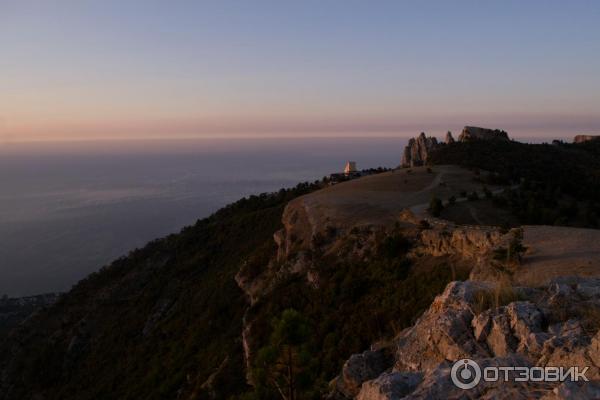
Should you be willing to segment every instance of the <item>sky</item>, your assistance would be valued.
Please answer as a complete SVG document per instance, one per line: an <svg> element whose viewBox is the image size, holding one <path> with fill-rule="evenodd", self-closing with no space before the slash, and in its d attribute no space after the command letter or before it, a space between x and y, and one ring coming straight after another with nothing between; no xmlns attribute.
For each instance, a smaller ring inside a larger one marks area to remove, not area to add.
<svg viewBox="0 0 600 400"><path fill-rule="evenodd" d="M600 1L310 1L277 1L87 0L59 1L0 0L0 143L10 141L262 136L370 136L413 135L421 131L439 133L471 125L505 129L514 136L572 136L579 133L600 133Z"/></svg>

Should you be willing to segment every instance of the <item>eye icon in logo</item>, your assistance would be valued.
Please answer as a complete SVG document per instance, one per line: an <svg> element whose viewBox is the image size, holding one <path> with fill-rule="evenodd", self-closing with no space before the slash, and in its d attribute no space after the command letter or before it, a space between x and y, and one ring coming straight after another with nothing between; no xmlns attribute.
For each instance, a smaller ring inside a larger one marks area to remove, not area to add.
<svg viewBox="0 0 600 400"><path fill-rule="evenodd" d="M478 364L474 361L470 359L463 359L456 361L451 370L451 379L456 387L466 390L474 388L481 381L481 370Z"/></svg>

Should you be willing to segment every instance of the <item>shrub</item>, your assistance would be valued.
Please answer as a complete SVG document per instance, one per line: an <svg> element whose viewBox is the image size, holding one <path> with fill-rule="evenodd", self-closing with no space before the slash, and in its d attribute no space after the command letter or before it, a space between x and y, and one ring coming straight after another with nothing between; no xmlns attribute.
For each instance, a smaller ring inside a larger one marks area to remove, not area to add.
<svg viewBox="0 0 600 400"><path fill-rule="evenodd" d="M444 208L441 200L438 198L434 196L430 201L429 210L434 217L439 217Z"/></svg>
<svg viewBox="0 0 600 400"><path fill-rule="evenodd" d="M479 196L476 191L474 191L468 195L467 198L470 201L475 201L479 200Z"/></svg>
<svg viewBox="0 0 600 400"><path fill-rule="evenodd" d="M493 193L486 187L484 185L483 190L484 194L487 199L491 199L493 197Z"/></svg>

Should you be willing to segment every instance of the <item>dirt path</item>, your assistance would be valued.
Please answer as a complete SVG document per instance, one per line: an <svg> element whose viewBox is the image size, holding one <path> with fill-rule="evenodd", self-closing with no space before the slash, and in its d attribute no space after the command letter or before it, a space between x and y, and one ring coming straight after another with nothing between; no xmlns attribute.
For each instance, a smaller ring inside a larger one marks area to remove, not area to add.
<svg viewBox="0 0 600 400"><path fill-rule="evenodd" d="M430 184L420 191L420 193L431 191L433 189L439 186L441 182L442 177L446 174L444 170L440 168L440 172L436 174L435 178L434 179Z"/></svg>

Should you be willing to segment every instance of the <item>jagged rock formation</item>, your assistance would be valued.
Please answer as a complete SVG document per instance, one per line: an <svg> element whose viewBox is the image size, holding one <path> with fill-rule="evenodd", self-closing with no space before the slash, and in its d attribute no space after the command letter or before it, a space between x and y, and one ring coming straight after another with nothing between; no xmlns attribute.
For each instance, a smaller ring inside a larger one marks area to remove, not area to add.
<svg viewBox="0 0 600 400"><path fill-rule="evenodd" d="M581 143L594 140L600 140L600 135L576 135L574 138L573 142L576 143Z"/></svg>
<svg viewBox="0 0 600 400"><path fill-rule="evenodd" d="M496 284L470 281L450 283L414 326L400 333L389 347L395 350L395 360L377 377L363 382L358 393L356 379L366 375L355 374L352 388L346 385L347 379L338 378L334 389L345 398L368 400L462 398L505 398L512 397L520 399L538 398L553 399L584 398L597 398L600 388L600 374L597 368L590 368L585 376L591 381L582 386L569 382L526 383L481 381L475 388L465 391L453 385L450 378L450 370L454 361L464 358L474 359L480 366L600 366L600 342L599 321L590 310L600 310L600 280L596 278L582 278L570 277L556 279L547 287L535 289L523 287L503 287ZM381 370L379 361L363 366L362 370ZM339 387L350 389L340 393Z"/></svg>
<svg viewBox="0 0 600 400"><path fill-rule="evenodd" d="M492 129L477 127L469 126L465 126L463 130L458 139L461 142L472 140L509 140L508 134L505 131L497 129Z"/></svg>
<svg viewBox="0 0 600 400"><path fill-rule="evenodd" d="M431 153L442 145L455 143L452 133L448 131L443 142L439 142L435 137L427 137L423 131L418 137L410 139L403 152L401 163L401 167L405 168L425 165L430 157ZM458 139L459 143L472 140L509 140L508 134L504 130L482 128L478 127L465 126Z"/></svg>
<svg viewBox="0 0 600 400"><path fill-rule="evenodd" d="M451 144L455 142L455 140L452 135L451 131L448 131L445 138L445 143L447 144Z"/></svg>
<svg viewBox="0 0 600 400"><path fill-rule="evenodd" d="M429 155L438 145L438 140L434 137L427 137L423 131L417 138L411 138L404 150L401 163L401 167L412 167L424 165L427 161Z"/></svg>

